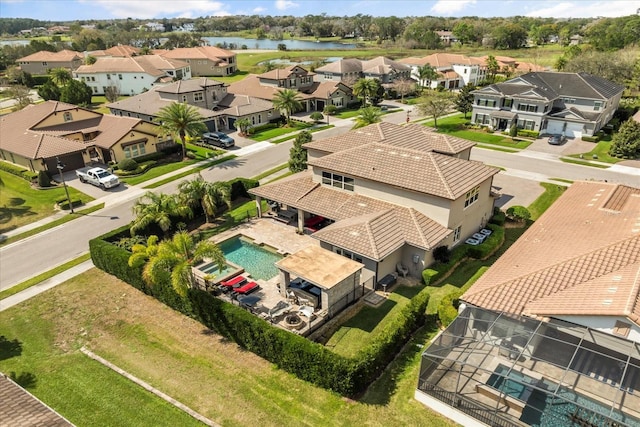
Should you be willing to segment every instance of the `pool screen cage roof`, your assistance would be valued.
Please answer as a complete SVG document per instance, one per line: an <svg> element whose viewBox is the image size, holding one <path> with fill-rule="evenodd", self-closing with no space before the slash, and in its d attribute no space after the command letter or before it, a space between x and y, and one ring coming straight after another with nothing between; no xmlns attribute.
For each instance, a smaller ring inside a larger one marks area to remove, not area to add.
<svg viewBox="0 0 640 427"><path fill-rule="evenodd" d="M499 426L629 426L640 427L640 344L626 339L575 324L553 319L546 321L467 306L450 325L423 353L418 386L418 391L426 394L429 400L443 402L485 424Z"/></svg>

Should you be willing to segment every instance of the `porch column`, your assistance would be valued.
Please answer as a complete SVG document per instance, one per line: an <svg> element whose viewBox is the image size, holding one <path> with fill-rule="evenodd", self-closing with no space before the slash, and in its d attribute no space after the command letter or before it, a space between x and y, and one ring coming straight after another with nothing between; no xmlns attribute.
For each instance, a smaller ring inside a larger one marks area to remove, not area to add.
<svg viewBox="0 0 640 427"><path fill-rule="evenodd" d="M297 209L297 221L298 223L297 232L301 234L304 232L304 211L301 209Z"/></svg>
<svg viewBox="0 0 640 427"><path fill-rule="evenodd" d="M260 196L256 196L255 203L256 203L257 211L257 217L260 218L262 217L261 202L262 198Z"/></svg>

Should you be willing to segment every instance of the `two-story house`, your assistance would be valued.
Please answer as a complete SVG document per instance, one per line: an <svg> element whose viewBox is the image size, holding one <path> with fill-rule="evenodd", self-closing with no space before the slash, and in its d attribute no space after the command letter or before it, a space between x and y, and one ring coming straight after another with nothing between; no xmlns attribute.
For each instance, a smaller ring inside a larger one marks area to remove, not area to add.
<svg viewBox="0 0 640 427"><path fill-rule="evenodd" d="M368 78L377 79L384 85L390 84L397 80L411 79L411 69L407 66L399 62L381 56L368 60L362 60L350 58L332 62L315 69L315 74L314 79L319 82L330 81L339 81L351 87L359 78Z"/></svg>
<svg viewBox="0 0 640 427"><path fill-rule="evenodd" d="M185 62L191 66L192 75L196 77L201 76L227 76L237 72L237 61L235 52L220 48L211 46L199 46L188 48L179 48L168 50L154 50L154 53L164 57Z"/></svg>
<svg viewBox="0 0 640 427"><path fill-rule="evenodd" d="M433 262L432 250L440 246L455 246L486 224L493 210L494 200L491 190L493 177L499 170L468 159L473 142L437 133L418 125L403 126L387 123L377 123L346 134L304 144L307 151L309 169L273 183L252 189L250 193L256 196L257 206L264 199L277 202L290 218L297 217L297 229L302 233L306 219L321 215L333 224L312 233L322 247L362 263L368 275L380 278L394 271L399 263L409 268L409 274L419 277L424 268Z"/></svg>
<svg viewBox="0 0 640 427"><path fill-rule="evenodd" d="M480 81L485 80L487 71L484 61L479 58L469 57L461 54L439 53L435 53L421 58L413 57L405 58L397 61L410 67L413 78L420 82L421 86L435 89L439 87L447 89L454 89L462 87L468 84L477 85ZM437 79L421 81L418 69L425 66L430 66L439 74Z"/></svg>
<svg viewBox="0 0 640 427"><path fill-rule="evenodd" d="M51 69L64 68L73 71L80 67L84 62L84 58L81 53L69 50L62 50L58 52L40 51L16 60L16 62L22 71L28 72L33 75L46 75Z"/></svg>
<svg viewBox="0 0 640 427"><path fill-rule="evenodd" d="M281 89L290 89L298 91L304 112L315 111L323 111L326 105L334 105L339 108L346 106L354 100L352 90L346 85L338 81L314 81L314 74L299 65L294 65L281 69L275 69L259 75L249 75L243 80L229 84L228 92L233 94L249 96L265 100L272 101Z"/></svg>
<svg viewBox="0 0 640 427"><path fill-rule="evenodd" d="M515 122L519 128L540 132L542 134L563 134L570 137L592 136L602 128L612 117L619 104L624 87L597 76L583 73L535 72L522 75L502 83L493 84L473 92L474 98L472 121L477 124L485 125L497 130L508 129Z"/></svg>
<svg viewBox="0 0 640 427"><path fill-rule="evenodd" d="M99 95L104 94L108 87L116 87L118 92L123 95L135 95L146 91L157 83L191 79L190 65L184 62L162 57L158 55L144 55L131 57L99 57L94 64L81 66L72 73L76 79L83 81L91 88L94 94Z"/></svg>
<svg viewBox="0 0 640 427"><path fill-rule="evenodd" d="M138 119L106 115L70 104L54 101L47 101L40 104L31 105L19 111L3 116L0 120L0 159L24 167L32 171L45 170L52 174L57 173L57 158L66 165L66 171L82 167L91 162L100 162L119 161L126 158L134 158L155 152L163 147L174 144L170 139L162 136L158 125Z"/></svg>

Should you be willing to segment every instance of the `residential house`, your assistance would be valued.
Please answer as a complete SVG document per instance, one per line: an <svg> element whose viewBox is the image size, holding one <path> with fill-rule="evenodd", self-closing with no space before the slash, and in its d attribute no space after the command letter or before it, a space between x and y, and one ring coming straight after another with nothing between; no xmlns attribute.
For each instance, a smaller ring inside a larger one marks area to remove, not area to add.
<svg viewBox="0 0 640 427"><path fill-rule="evenodd" d="M419 277L424 268L433 262L432 252L436 247L457 245L486 224L493 210L494 199L491 190L492 179L499 170L468 159L473 142L434 132L423 126L377 123L345 134L305 144L309 169L273 183L251 189L261 215L261 199L277 202L281 207L278 216L285 219L297 218L296 226L301 233L308 219L318 216L325 218L333 224L312 233L323 248L352 259L364 265L363 275L373 278L374 282L402 266L406 267L412 276Z"/></svg>
<svg viewBox="0 0 640 427"><path fill-rule="evenodd" d="M188 48L178 48L170 50L154 50L154 53L164 57L185 62L191 66L192 74L194 77L203 76L229 76L237 71L237 61L235 52L220 48L211 46L199 46Z"/></svg>
<svg viewBox="0 0 640 427"><path fill-rule="evenodd" d="M435 32L439 37L443 45L448 46L452 44L453 43L457 42L457 38L455 37L451 31L445 30L438 30L440 31L435 31Z"/></svg>
<svg viewBox="0 0 640 427"><path fill-rule="evenodd" d="M525 74L501 83L496 83L474 91L474 102L472 116L472 122L499 130L509 129L514 121L519 128L547 134L563 134L569 137L579 138L584 135L593 136L611 119L618 106L624 87L597 76L584 73L535 72Z"/></svg>
<svg viewBox="0 0 640 427"><path fill-rule="evenodd" d="M243 80L229 84L228 92L237 95L244 95L271 101L275 98L279 91L283 89L292 89L298 91L301 99L304 112L315 111L323 111L326 105L334 105L339 108L345 107L354 100L352 90L346 85L338 81L336 82L326 81L322 82L314 81L314 75L299 65L293 65L282 69L275 69L259 75L249 75Z"/></svg>
<svg viewBox="0 0 640 427"><path fill-rule="evenodd" d="M378 79L385 87L392 83L396 80L411 79L411 71L409 67L396 61L381 56L368 60L362 60L350 58L332 62L315 69L315 73L314 80L319 82L330 81L338 81L344 83L351 88L359 78L365 78Z"/></svg>
<svg viewBox="0 0 640 427"><path fill-rule="evenodd" d="M77 169L93 162L107 163L111 161L117 162L125 158L133 158L152 153L164 147L175 144L171 140L163 137L157 125L138 119L106 115L70 104L54 101L47 101L40 104L31 105L21 110L4 116L0 118L0 156L2 160L24 167L32 171L45 170L52 174L57 173L57 159L66 164L67 170Z"/></svg>
<svg viewBox="0 0 640 427"><path fill-rule="evenodd" d="M33 75L46 75L51 69L60 68L64 68L73 71L80 67L84 62L84 58L82 54L71 50L62 50L58 52L40 51L16 60L16 62L22 71L28 72Z"/></svg>
<svg viewBox="0 0 640 427"><path fill-rule="evenodd" d="M150 89L154 84L176 80L191 79L190 65L184 62L155 55L144 55L132 57L98 57L95 63L90 65L84 65L75 70L73 74L76 79L83 81L92 88L94 94L99 95L104 94L107 88L115 86L121 95L135 95Z"/></svg>
<svg viewBox="0 0 640 427"><path fill-rule="evenodd" d="M156 22L150 22L145 24L140 28L147 31L162 32L166 31L165 30L165 26L163 24Z"/></svg>
<svg viewBox="0 0 640 427"><path fill-rule="evenodd" d="M509 77L515 74L522 74L532 72L548 71L545 67L537 64L521 61L511 57L505 56L494 56L499 66L498 74L506 75ZM480 57L480 58L484 63L486 65L488 59L487 55Z"/></svg>
<svg viewBox="0 0 640 427"><path fill-rule="evenodd" d="M61 34L67 33L71 31L69 26L55 25L57 26L52 26L47 29L47 30L50 35Z"/></svg>
<svg viewBox="0 0 640 427"><path fill-rule="evenodd" d="M416 399L463 425L613 425L640 426L640 298L640 188L605 182L575 182L462 296L459 316L424 353Z"/></svg>
<svg viewBox="0 0 640 427"><path fill-rule="evenodd" d="M99 57L130 57L139 55L141 49L133 46L127 45L120 45L120 44L104 50L91 51L87 53L88 56Z"/></svg>
<svg viewBox="0 0 640 427"><path fill-rule="evenodd" d="M447 89L456 89L469 84L477 85L482 81L486 79L486 67L485 62L481 59L458 54L442 53L435 53L421 58L413 57L405 58L397 61L410 67L413 78L420 82L420 77L418 71L419 67L429 66L435 69L439 75L438 79L423 81L419 83L423 86L435 89L439 87Z"/></svg>

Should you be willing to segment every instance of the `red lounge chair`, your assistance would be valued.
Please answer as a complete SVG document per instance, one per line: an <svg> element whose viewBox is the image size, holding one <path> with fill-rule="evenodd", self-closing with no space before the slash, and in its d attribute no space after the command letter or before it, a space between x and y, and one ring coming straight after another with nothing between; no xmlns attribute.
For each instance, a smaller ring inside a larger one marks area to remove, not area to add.
<svg viewBox="0 0 640 427"><path fill-rule="evenodd" d="M325 220L325 218L321 216L316 215L309 218L305 221L305 227L311 228L315 228L321 223Z"/></svg>
<svg viewBox="0 0 640 427"><path fill-rule="evenodd" d="M250 282L237 287L233 289L235 293L240 294L247 294L259 288L259 285L255 282Z"/></svg>
<svg viewBox="0 0 640 427"><path fill-rule="evenodd" d="M237 285L241 285L245 283L247 280L245 277L241 276L237 276L233 278L226 281L223 281L219 284L222 286L231 288Z"/></svg>

